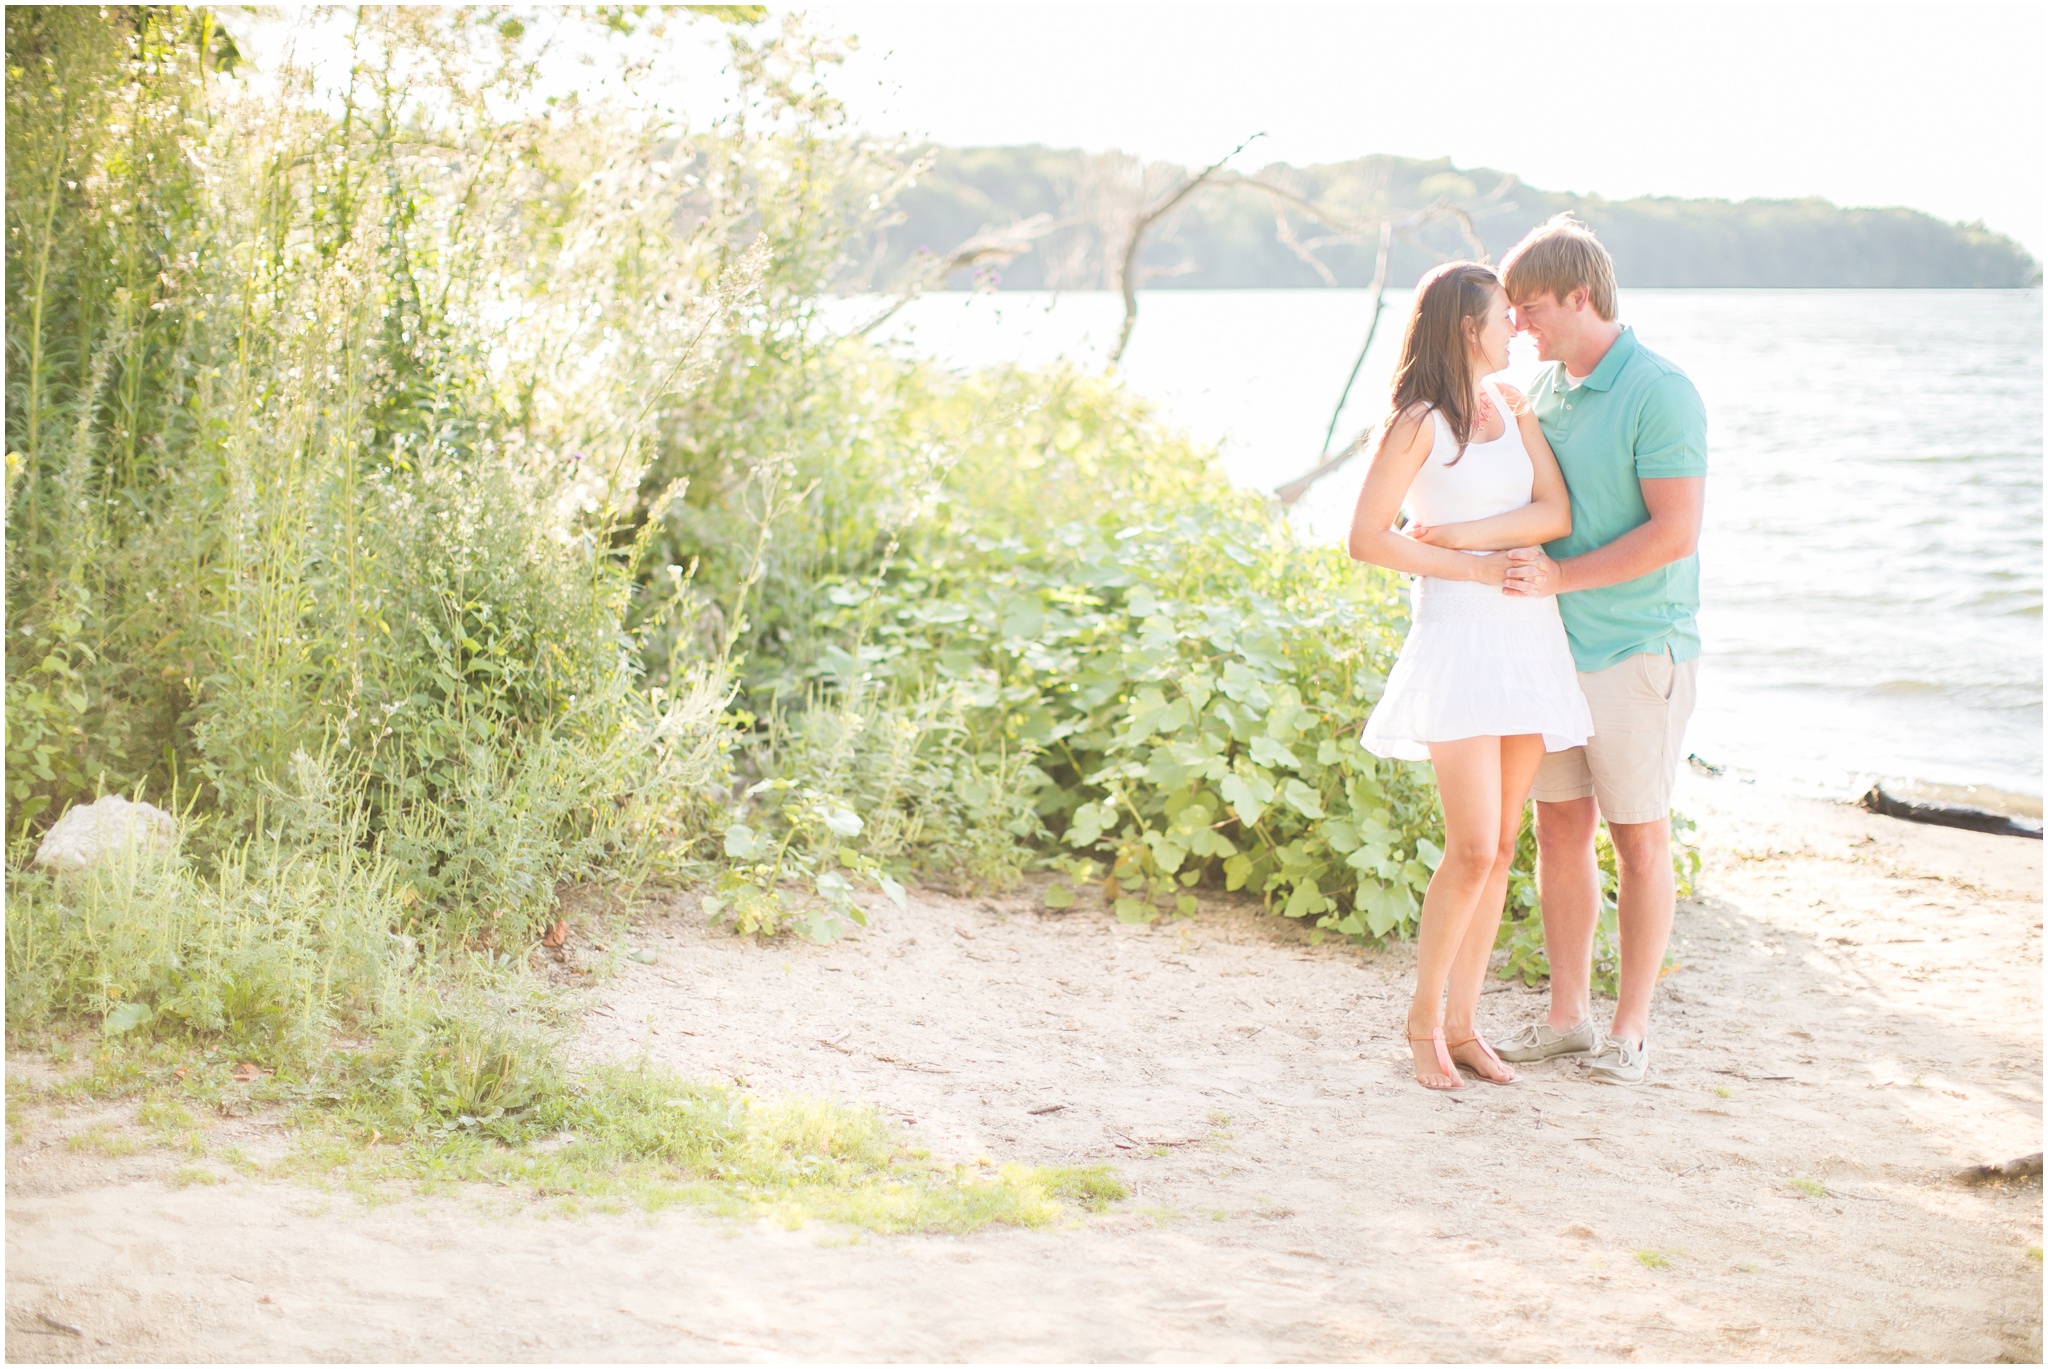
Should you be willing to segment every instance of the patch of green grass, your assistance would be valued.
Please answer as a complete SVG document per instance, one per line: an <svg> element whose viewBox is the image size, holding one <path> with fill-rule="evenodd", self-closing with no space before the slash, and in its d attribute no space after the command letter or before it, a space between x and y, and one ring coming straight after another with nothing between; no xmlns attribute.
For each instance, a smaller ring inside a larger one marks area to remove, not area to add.
<svg viewBox="0 0 2048 1369"><path fill-rule="evenodd" d="M1046 1167L1036 1171L1048 1185L1048 1191L1059 1200L1075 1203L1095 1212L1105 1211L1111 1203L1124 1200L1130 1195L1128 1189L1107 1165Z"/></svg>
<svg viewBox="0 0 2048 1369"><path fill-rule="evenodd" d="M1634 1258L1647 1269L1663 1269L1671 1266L1670 1252L1654 1249L1636 1250Z"/></svg>
<svg viewBox="0 0 2048 1369"><path fill-rule="evenodd" d="M155 1132L159 1144L197 1156L204 1153L205 1145L198 1120L183 1106L167 1097L151 1096L144 1101L138 1115L140 1123Z"/></svg>
<svg viewBox="0 0 2048 1369"><path fill-rule="evenodd" d="M807 1098L762 1099L743 1090L691 1081L657 1068L612 1066L561 1084L559 1091L536 1099L515 1119L495 1118L497 1126L446 1124L385 1135L348 1124L312 1125L301 1135L288 1168L304 1176L338 1175L358 1190L398 1182L429 1187L481 1182L540 1197L565 1214L593 1207L654 1210L681 1204L794 1226L821 1219L879 1232L965 1232L991 1225L1044 1226L1071 1205L1095 1212L1126 1196L1126 1189L1106 1167L1032 1167L979 1157L973 1164L943 1165L890 1131L872 1109Z"/></svg>
<svg viewBox="0 0 2048 1369"><path fill-rule="evenodd" d="M1712 1090L1717 1097L1724 1099L1728 1099L1733 1097L1733 1091L1724 1086L1715 1085Z"/></svg>
<svg viewBox="0 0 2048 1369"><path fill-rule="evenodd" d="M1790 1187L1804 1195L1817 1198L1829 1196L1826 1187L1819 1182L1803 1176L1795 1176L1787 1181Z"/></svg>
<svg viewBox="0 0 2048 1369"><path fill-rule="evenodd" d="M211 1186L222 1182L224 1177L217 1172L200 1166L185 1166L174 1171L169 1180L175 1186L180 1188L195 1185Z"/></svg>
<svg viewBox="0 0 2048 1369"><path fill-rule="evenodd" d="M2028 1258L2038 1263L2043 1260L2043 1248L2039 1246L2033 1246L2028 1248L2027 1253Z"/></svg>
<svg viewBox="0 0 2048 1369"><path fill-rule="evenodd" d="M611 1066L571 1076L554 1053L547 1001L506 992L489 1002L464 993L392 1006L372 1042L252 1080L235 1081L236 1053L138 1036L93 1042L92 1067L63 1092L69 1097L136 1099L144 1137L97 1128L72 1140L73 1147L129 1155L153 1143L206 1155L203 1118L211 1111L244 1112L259 1104L283 1107L293 1145L282 1163L267 1166L228 1146L210 1157L246 1175L275 1172L346 1190L368 1203L390 1201L408 1191L480 1184L567 1211L689 1206L792 1225L822 1219L878 1232L965 1232L991 1225L1044 1226L1075 1210L1099 1212L1128 1193L1106 1166L1036 1168L980 1156L972 1164L946 1165L886 1126L875 1110L820 1099L760 1097L742 1088L693 1081L659 1068Z"/></svg>
<svg viewBox="0 0 2048 1369"><path fill-rule="evenodd" d="M95 1153L116 1158L135 1155L144 1149L143 1143L133 1135L113 1130L104 1124L94 1125L67 1138L67 1148L74 1151Z"/></svg>

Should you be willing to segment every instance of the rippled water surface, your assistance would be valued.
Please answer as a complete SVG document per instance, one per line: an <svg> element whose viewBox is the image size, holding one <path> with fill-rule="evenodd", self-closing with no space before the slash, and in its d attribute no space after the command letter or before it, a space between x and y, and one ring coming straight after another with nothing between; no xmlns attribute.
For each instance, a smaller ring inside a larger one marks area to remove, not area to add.
<svg viewBox="0 0 2048 1369"><path fill-rule="evenodd" d="M1636 291L1624 293L1624 315L1646 344L1684 367L1702 390L1710 415L1711 472L1703 561L1701 702L1688 741L1702 757L1792 787L1847 793L1880 776L2041 794L2042 305L2038 291ZM1174 419L1220 447L1229 479L1268 488L1310 466L1365 327L1368 299L1358 291L1163 291L1145 295L1124 375ZM1122 317L1113 295L928 295L887 326L887 336L956 366L1067 358L1097 367ZM1392 293L1339 438L1380 413L1408 297ZM1363 471L1356 462L1315 487L1299 514L1309 536L1340 537ZM1534 357L1518 352L1511 379L1527 374Z"/></svg>

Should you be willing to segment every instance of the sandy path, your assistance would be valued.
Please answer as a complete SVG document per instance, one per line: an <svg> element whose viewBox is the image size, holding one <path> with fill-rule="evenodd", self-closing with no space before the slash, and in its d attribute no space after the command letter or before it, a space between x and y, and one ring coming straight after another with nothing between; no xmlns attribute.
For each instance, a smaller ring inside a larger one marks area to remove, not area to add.
<svg viewBox="0 0 2048 1369"><path fill-rule="evenodd" d="M273 1359L2040 1359L2041 1186L1963 1189L1950 1170L2041 1149L2041 844L1906 824L1714 781L1685 794L1709 848L1701 895L1683 910L1647 1088L1588 1085L1563 1063L1528 1070L1520 1086L1433 1097L1406 1081L1399 1035L1408 952L1309 948L1291 926L1219 906L1182 925L1124 929L1090 908L1052 917L1019 902L922 898L841 945L754 947L705 930L683 902L649 911L637 933L660 957L600 987L581 1048L591 1058L640 1055L758 1087L873 1100L940 1155L1115 1162L1138 1193L1114 1212L1057 1230L903 1239L737 1225L679 1213L562 1219L450 1198L376 1206L259 1180L175 1190L162 1155L96 1160L51 1143L91 1118L44 1114L8 1156L9 1357ZM1498 1030L1537 1010L1538 995L1505 985L1486 1000Z"/></svg>

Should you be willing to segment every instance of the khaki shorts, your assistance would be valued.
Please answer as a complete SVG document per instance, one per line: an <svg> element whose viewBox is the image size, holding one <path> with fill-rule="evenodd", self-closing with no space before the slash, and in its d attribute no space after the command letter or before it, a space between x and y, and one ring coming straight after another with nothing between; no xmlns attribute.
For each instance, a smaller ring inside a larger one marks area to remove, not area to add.
<svg viewBox="0 0 2048 1369"><path fill-rule="evenodd" d="M1578 680L1590 708L1595 734L1583 746L1546 754L1536 775L1531 796L1540 802L1563 802L1592 796L1608 823L1654 822L1666 817L1683 747L1683 734L1695 703L1698 660L1676 663L1667 650L1638 654L1602 671L1579 673Z"/></svg>

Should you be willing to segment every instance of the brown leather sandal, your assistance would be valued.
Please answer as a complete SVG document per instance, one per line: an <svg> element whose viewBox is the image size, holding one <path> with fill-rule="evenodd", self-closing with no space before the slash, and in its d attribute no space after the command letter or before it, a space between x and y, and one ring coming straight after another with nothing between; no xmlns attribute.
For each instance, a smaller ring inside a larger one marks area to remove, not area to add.
<svg viewBox="0 0 2048 1369"><path fill-rule="evenodd" d="M1455 1064L1450 1056L1440 1027L1425 1036L1410 1035L1406 1038L1410 1042L1427 1040L1434 1042L1434 1053L1441 1075L1425 1077L1420 1074L1415 1075L1415 1082L1432 1091L1447 1092L1462 1089L1464 1084ZM1439 1079L1444 1082L1432 1082Z"/></svg>
<svg viewBox="0 0 2048 1369"><path fill-rule="evenodd" d="M1505 1078L1491 1077L1470 1064L1462 1067L1469 1070L1478 1078L1495 1085L1505 1085L1518 1081L1519 1074L1505 1063L1482 1037L1475 1035L1449 1044L1445 1051L1447 1057L1449 1049L1475 1042L1479 1045L1482 1053L1496 1068L1505 1073Z"/></svg>

